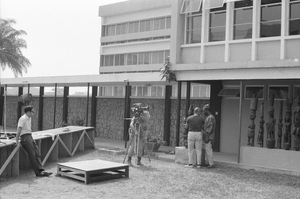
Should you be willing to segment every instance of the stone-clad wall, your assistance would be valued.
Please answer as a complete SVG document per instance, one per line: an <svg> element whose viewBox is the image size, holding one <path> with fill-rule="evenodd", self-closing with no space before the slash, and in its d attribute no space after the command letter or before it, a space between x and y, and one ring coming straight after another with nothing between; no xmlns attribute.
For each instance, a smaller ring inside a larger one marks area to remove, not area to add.
<svg viewBox="0 0 300 199"><path fill-rule="evenodd" d="M171 113L170 132L170 145L175 146L176 146L176 128L177 110L177 99L172 99L171 102ZM183 99L182 98L181 103L180 124L180 131L179 129L180 137L179 144L182 145L183 145L184 141L183 137L185 130L184 131L183 120L185 115L186 107L186 100ZM193 105L194 108L198 106L198 107L202 107L206 104L209 103L209 100L190 100L190 105Z"/></svg>
<svg viewBox="0 0 300 199"><path fill-rule="evenodd" d="M54 115L54 97L44 97L43 100L44 105L43 110L43 130L50 129L54 128L53 127ZM62 122L63 101L63 98L61 97L57 97L56 100L56 105L55 124L55 128L60 127Z"/></svg>
<svg viewBox="0 0 300 199"><path fill-rule="evenodd" d="M69 97L68 100L68 119L67 123L70 124L72 124L72 120L73 118L77 118L81 120L84 120L84 125L86 124L86 120L87 104L87 98L85 97ZM92 123L91 122L91 100L89 97L89 101L88 120L88 124Z"/></svg>
<svg viewBox="0 0 300 199"><path fill-rule="evenodd" d="M96 127L96 136L102 137L103 138L107 138L121 140L123 139L124 119L124 106L125 104L124 99L120 98L98 98L97 101L97 106Z"/></svg>
<svg viewBox="0 0 300 199"><path fill-rule="evenodd" d="M123 139L124 125L124 107L125 103L123 98L97 98L96 129L95 133L97 137L107 138L121 140ZM131 98L131 108L134 103L142 103L143 106L149 106L149 112L151 116L149 130L152 135L163 137L164 129L164 110L165 112L164 103L165 103L164 99ZM67 123L70 124L73 117L78 117L85 120L86 115L87 99L82 97L70 97L68 103L68 119ZM54 97L44 97L43 100L44 105L43 118L43 130L49 129L53 129L54 100ZM7 96L7 126L13 127L17 125L17 105L18 97L12 96ZM177 99L171 99L170 145L175 146L176 142ZM61 127L63 110L63 97L57 97L56 102L56 109L55 128ZM32 120L32 127L33 131L38 131L38 119L39 99L38 97L34 97L31 103L35 108L36 112ZM204 100L191 100L190 104L201 107L210 101ZM184 98L181 102L181 123L183 124L183 120L185 112L185 101ZM183 137L184 129L182 124L180 126L180 145L183 145ZM91 123L91 99L89 99L88 125ZM24 107L22 107L22 115L23 111Z"/></svg>

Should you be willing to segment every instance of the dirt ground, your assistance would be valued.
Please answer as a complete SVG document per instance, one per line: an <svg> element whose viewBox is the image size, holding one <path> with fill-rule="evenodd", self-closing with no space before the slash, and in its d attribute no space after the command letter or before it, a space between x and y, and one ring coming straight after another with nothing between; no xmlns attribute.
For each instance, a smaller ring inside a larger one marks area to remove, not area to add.
<svg viewBox="0 0 300 199"><path fill-rule="evenodd" d="M135 166L130 168L129 178L116 179L92 183L87 185L79 181L63 177L56 176L56 163L48 163L44 169L54 172L54 175L50 177L40 178L35 177L32 170L24 171L17 177L1 178L0 185L0 199L78 199L103 198L107 199L164 198L226 198L230 199L261 198L273 199L282 198L286 198L293 199L300 198L300 179L295 176L253 171L229 167L222 165L217 165L215 169L200 168L202 169L191 168L187 168L181 165L170 162L153 159L149 162L147 158L143 158L144 167ZM59 162L67 162L98 159L122 163L124 156L104 153L100 153L95 150L87 150L68 158L60 159Z"/></svg>

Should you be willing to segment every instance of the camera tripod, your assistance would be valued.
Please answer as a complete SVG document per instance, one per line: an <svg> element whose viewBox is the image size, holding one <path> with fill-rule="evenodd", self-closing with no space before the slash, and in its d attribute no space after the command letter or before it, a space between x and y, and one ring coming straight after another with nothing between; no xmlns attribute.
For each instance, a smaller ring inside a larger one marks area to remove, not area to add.
<svg viewBox="0 0 300 199"><path fill-rule="evenodd" d="M148 156L148 159L151 164L150 154L145 140L146 139L140 139L141 127L141 126L138 121L134 124L134 128L137 129L137 133L133 132L134 134L135 135L131 135L125 152L125 156L123 162L124 164L126 159L126 158L128 154L129 148L130 150L133 146L134 154L134 155L138 155L139 146L141 141L143 145L144 150L145 149ZM152 148L151 152L152 154L153 146ZM132 130L130 129L130 127L128 131Z"/></svg>

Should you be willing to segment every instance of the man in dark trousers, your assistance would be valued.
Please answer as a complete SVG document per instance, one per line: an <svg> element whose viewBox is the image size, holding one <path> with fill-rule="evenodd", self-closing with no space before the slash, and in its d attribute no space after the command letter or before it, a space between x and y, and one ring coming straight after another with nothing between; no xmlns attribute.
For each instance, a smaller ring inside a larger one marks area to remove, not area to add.
<svg viewBox="0 0 300 199"><path fill-rule="evenodd" d="M215 123L215 118L211 113L209 104L207 104L203 106L203 110L205 118L205 122L204 129L207 134L208 138L208 142L203 144L205 145L204 146L209 165L208 168L213 168L214 166L213 155L213 151L212 147L214 139L215 129L216 121Z"/></svg>
<svg viewBox="0 0 300 199"><path fill-rule="evenodd" d="M195 149L196 151L197 163L197 167L200 168L202 151L202 138L204 127L204 119L200 113L200 109L201 108L197 107L194 110L194 115L188 117L186 120L185 128L188 129L188 153L189 163L188 167L193 167L193 161L194 163L193 157L193 153Z"/></svg>
<svg viewBox="0 0 300 199"><path fill-rule="evenodd" d="M53 173L44 171L41 161L41 155L38 147L35 141L33 140L31 126L31 118L35 112L33 106L26 106L24 110L25 114L21 116L18 122L17 132L16 139L16 144L22 143L21 144L23 148L24 148L28 155L31 163L31 165L37 177L44 177L49 176Z"/></svg>

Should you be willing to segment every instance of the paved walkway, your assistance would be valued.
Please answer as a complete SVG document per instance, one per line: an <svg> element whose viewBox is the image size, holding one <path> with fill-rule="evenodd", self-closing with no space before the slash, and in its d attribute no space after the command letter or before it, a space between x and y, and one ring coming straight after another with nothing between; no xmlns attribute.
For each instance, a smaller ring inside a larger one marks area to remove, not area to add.
<svg viewBox="0 0 300 199"><path fill-rule="evenodd" d="M108 139L101 138L97 137L95 137L95 147L98 148L113 148L124 149L125 151L125 141L120 140ZM161 145L158 151L159 152L155 152L155 156L159 159L175 162L175 156L174 151L175 153L175 147L173 146L165 146ZM237 154L229 154L217 152L215 152L214 155L214 161L217 163L224 163L232 165L237 165Z"/></svg>

